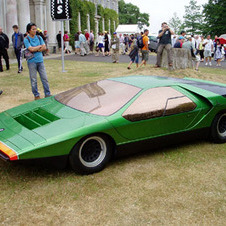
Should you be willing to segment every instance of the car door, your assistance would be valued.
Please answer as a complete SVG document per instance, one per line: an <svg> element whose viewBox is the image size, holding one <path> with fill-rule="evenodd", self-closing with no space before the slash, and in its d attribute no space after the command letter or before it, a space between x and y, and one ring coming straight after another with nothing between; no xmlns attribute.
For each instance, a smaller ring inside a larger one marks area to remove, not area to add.
<svg viewBox="0 0 226 226"><path fill-rule="evenodd" d="M196 103L182 93L171 87L159 87L150 89L144 92L126 109L122 115L121 123L117 122L117 126L113 124L120 135L128 139L134 140L144 138L148 138L175 133L181 131L187 130L201 110L197 107Z"/></svg>

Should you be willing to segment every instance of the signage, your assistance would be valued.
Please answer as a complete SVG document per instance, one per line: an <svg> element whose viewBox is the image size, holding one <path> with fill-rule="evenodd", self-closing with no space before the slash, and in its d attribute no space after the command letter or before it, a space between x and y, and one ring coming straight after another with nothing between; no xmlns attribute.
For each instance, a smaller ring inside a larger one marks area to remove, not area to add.
<svg viewBox="0 0 226 226"><path fill-rule="evenodd" d="M69 0L51 0L51 16L52 20L70 20L71 18L71 12L69 2Z"/></svg>

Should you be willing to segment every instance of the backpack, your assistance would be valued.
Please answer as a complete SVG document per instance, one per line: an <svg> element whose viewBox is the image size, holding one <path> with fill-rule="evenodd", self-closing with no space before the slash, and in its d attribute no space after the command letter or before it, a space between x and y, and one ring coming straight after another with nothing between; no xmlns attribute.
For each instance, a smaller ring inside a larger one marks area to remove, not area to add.
<svg viewBox="0 0 226 226"><path fill-rule="evenodd" d="M144 47L143 40L143 36L139 38L138 37L137 46L142 49Z"/></svg>

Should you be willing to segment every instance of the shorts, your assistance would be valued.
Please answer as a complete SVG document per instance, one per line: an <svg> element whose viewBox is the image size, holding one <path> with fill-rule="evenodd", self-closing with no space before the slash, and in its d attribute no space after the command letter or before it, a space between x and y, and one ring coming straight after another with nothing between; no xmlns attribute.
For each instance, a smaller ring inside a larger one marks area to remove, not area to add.
<svg viewBox="0 0 226 226"><path fill-rule="evenodd" d="M80 48L80 41L75 41L75 48Z"/></svg>
<svg viewBox="0 0 226 226"><path fill-rule="evenodd" d="M194 58L193 56L193 60L196 62L200 62L200 56L196 55L195 56Z"/></svg>
<svg viewBox="0 0 226 226"><path fill-rule="evenodd" d="M104 47L103 43L99 43L98 46L101 50L102 47L103 49Z"/></svg>
<svg viewBox="0 0 226 226"><path fill-rule="evenodd" d="M149 59L149 51L147 50L142 50L142 61L146 61L146 63Z"/></svg>
<svg viewBox="0 0 226 226"><path fill-rule="evenodd" d="M204 50L204 57L212 57L212 55L211 50Z"/></svg>
<svg viewBox="0 0 226 226"><path fill-rule="evenodd" d="M131 60L134 64L134 61L137 65L139 62L139 54L138 54L134 57L136 58L132 58Z"/></svg>

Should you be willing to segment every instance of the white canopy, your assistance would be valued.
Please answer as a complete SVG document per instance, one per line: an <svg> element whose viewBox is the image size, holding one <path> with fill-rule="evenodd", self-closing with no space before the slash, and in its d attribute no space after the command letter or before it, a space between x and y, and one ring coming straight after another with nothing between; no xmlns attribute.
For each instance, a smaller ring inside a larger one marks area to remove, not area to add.
<svg viewBox="0 0 226 226"><path fill-rule="evenodd" d="M226 39L226 34L224 34L219 37L222 38Z"/></svg>
<svg viewBox="0 0 226 226"><path fill-rule="evenodd" d="M123 25L119 25L116 30L117 34L129 34L129 35L131 34L140 33L141 31L138 26L137 24L132 24L126 25L128 24L121 24Z"/></svg>

